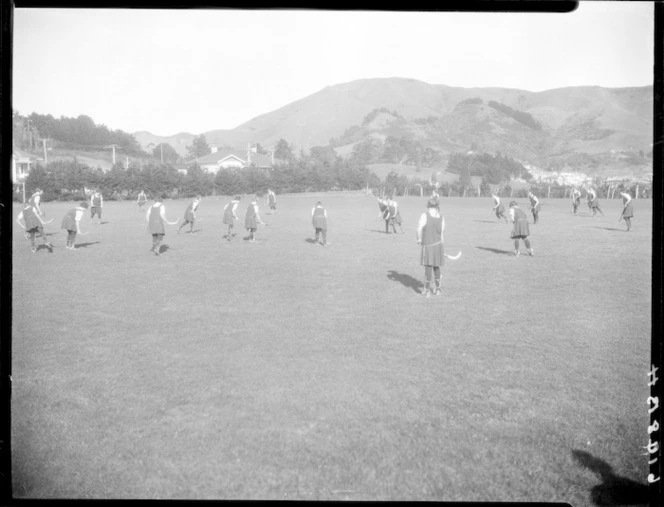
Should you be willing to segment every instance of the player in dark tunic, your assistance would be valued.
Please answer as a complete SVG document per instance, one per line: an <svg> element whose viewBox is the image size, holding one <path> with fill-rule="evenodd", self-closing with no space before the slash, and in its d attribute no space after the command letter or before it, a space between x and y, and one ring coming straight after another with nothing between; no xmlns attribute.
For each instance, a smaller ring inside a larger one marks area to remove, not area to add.
<svg viewBox="0 0 664 507"><path fill-rule="evenodd" d="M327 214L321 202L319 200L312 209L312 221L315 232L315 241L323 246L327 246Z"/></svg>
<svg viewBox="0 0 664 507"><path fill-rule="evenodd" d="M37 249L35 245L35 236L38 231L43 242L43 243L49 250L52 254L53 246L47 240L43 229L44 223L42 220L36 207L28 201L24 206L17 220L17 221L21 226L20 220L22 219L25 223L25 229L31 244L31 249L33 253L36 253Z"/></svg>
<svg viewBox="0 0 664 507"><path fill-rule="evenodd" d="M144 191L142 189L141 191L138 195L137 203L140 211L143 211L143 207L146 203L147 201L147 197Z"/></svg>
<svg viewBox="0 0 664 507"><path fill-rule="evenodd" d="M102 213L103 201L103 197L99 190L100 189L95 189L90 199L91 219L94 219L95 213L98 217L98 224L101 224Z"/></svg>
<svg viewBox="0 0 664 507"><path fill-rule="evenodd" d="M150 251L155 253L156 257L160 255L160 245L165 233L164 223L168 223L170 225L177 225L178 220L171 222L166 219L165 208L161 199L157 199L148 209L146 213L146 217L148 224L148 229L153 239L152 247Z"/></svg>
<svg viewBox="0 0 664 507"><path fill-rule="evenodd" d="M271 214L275 214L277 205L276 204L276 196L274 192L270 189L268 189L267 195L269 208Z"/></svg>
<svg viewBox="0 0 664 507"><path fill-rule="evenodd" d="M232 234L232 230L234 226L234 221L238 220L236 213L237 208L240 200L240 196L235 196L231 202L227 204L224 208L223 223L227 225L228 227L227 233L225 237L230 242L234 234Z"/></svg>
<svg viewBox="0 0 664 507"><path fill-rule="evenodd" d="M65 215L62 222L61 228L67 231L68 233L66 244L66 248L72 250L76 250L75 245L75 241L77 233L82 235L85 234L80 231L80 223L85 211L89 206L87 202L81 202L79 206L68 211Z"/></svg>
<svg viewBox="0 0 664 507"><path fill-rule="evenodd" d="M445 218L440 214L438 200L434 198L430 198L427 204L427 211L420 216L417 229L417 242L421 247L420 262L425 268L425 286L421 296L429 297L431 294L438 295L442 293L441 285L442 281L441 267L444 263L443 233L445 226ZM432 287L432 277L436 285Z"/></svg>
<svg viewBox="0 0 664 507"><path fill-rule="evenodd" d="M177 232L178 234L183 227L190 223L190 233L193 233L196 217L196 211L199 205L201 200L201 196L199 195L195 197L193 202L188 205L185 211L183 221L179 228L178 228Z"/></svg>
<svg viewBox="0 0 664 507"><path fill-rule="evenodd" d="M495 206L491 209L496 212L495 213L498 219L503 219L507 223L507 219L505 215L505 210L504 206L501 202L500 198L497 195L493 194L492 196L494 200Z"/></svg>
<svg viewBox="0 0 664 507"><path fill-rule="evenodd" d="M618 220L624 219L627 227L627 232L631 231L631 220L634 215L633 209L632 198L630 194L626 192L621 192L620 194L623 200L623 207L622 211L621 216Z"/></svg>
<svg viewBox="0 0 664 507"><path fill-rule="evenodd" d="M597 197L596 191L594 189L590 188L588 191L590 202L589 200L589 205L592 212L592 216L595 217L598 211L599 211L602 216L604 216L603 212L600 208L599 200Z"/></svg>
<svg viewBox="0 0 664 507"><path fill-rule="evenodd" d="M398 203L394 199L390 199L388 203L388 207L390 212L390 218L395 234L396 232L396 225L398 225L401 233L403 234L402 224L402 220L398 205Z"/></svg>
<svg viewBox="0 0 664 507"><path fill-rule="evenodd" d="M531 192L529 192L528 197L530 201L531 207L531 211L533 216L534 224L538 224L539 211L540 213L541 206L538 198Z"/></svg>
<svg viewBox="0 0 664 507"><path fill-rule="evenodd" d="M257 224L265 225L260 218L259 213L257 202L257 198L254 198L248 207L246 212L245 219L245 228L248 230L249 234L248 240L251 242L255 242L255 234L257 230Z"/></svg>
<svg viewBox="0 0 664 507"><path fill-rule="evenodd" d="M510 237L514 240L515 250L515 255L520 256L519 244L520 246L520 239L523 239L529 254L533 257L534 253L528 238L530 234L526 213L520 209L515 201L509 203L510 209L510 216L514 225Z"/></svg>

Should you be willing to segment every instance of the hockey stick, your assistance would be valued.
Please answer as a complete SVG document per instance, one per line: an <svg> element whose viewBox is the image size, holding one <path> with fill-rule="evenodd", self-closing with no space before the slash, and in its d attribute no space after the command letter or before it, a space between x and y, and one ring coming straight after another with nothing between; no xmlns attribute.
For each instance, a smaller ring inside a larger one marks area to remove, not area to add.
<svg viewBox="0 0 664 507"><path fill-rule="evenodd" d="M445 258L449 259L450 260L455 260L459 259L462 254L462 253L460 250L459 253L455 256L451 256L447 254L444 254Z"/></svg>
<svg viewBox="0 0 664 507"><path fill-rule="evenodd" d="M46 225L51 223L54 219L54 217L49 220L45 222L43 222L43 225Z"/></svg>

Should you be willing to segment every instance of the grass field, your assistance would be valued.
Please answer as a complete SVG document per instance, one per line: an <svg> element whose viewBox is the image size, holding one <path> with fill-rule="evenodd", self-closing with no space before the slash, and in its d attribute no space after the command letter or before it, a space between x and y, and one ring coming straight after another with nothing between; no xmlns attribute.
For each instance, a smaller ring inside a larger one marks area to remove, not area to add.
<svg viewBox="0 0 664 507"><path fill-rule="evenodd" d="M203 199L195 234L176 234L176 226L168 227L163 255L153 256L144 216L132 202L106 202L102 225L93 225L86 214L77 251L67 251L60 220L73 203L43 203L54 249L32 253L19 228L13 230L13 341L12 456L14 496L21 498L117 498L504 501L568 502L577 507L626 496L632 501L644 493L647 474L648 379L651 329L651 201L636 200L633 232L617 222L621 201L602 201L606 217L590 218L586 206L574 217L569 200L544 200L539 224L530 226L535 256L513 257L508 225L495 220L491 198L443 199L446 253L463 255L443 268L444 295L427 299L418 296L423 275L414 230L426 199L414 197L400 199L405 234L384 235L375 199L359 194L279 195L277 215L262 215L271 226L259 228L256 244L245 242L241 220L236 242L223 241L222 210L228 199ZM311 208L319 198L327 208L330 247L312 245ZM165 201L169 220L182 216L188 201ZM249 199L243 197L238 212L242 219Z"/></svg>

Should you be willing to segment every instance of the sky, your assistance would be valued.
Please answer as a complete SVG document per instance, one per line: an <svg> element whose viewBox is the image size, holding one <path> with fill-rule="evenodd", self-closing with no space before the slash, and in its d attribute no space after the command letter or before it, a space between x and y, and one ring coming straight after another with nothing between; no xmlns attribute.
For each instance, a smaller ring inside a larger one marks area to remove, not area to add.
<svg viewBox="0 0 664 507"><path fill-rule="evenodd" d="M13 108L23 115L34 113L71 117L86 114L98 124L128 132L147 131L164 137L183 132L198 134L217 129L230 129L330 86L365 78L400 77L457 87L507 87L537 92L556 88L588 85L610 87L644 86L653 84L654 4L650 2L583 1L572 13L481 13L288 10L222 10L48 9L17 8L14 12Z"/></svg>

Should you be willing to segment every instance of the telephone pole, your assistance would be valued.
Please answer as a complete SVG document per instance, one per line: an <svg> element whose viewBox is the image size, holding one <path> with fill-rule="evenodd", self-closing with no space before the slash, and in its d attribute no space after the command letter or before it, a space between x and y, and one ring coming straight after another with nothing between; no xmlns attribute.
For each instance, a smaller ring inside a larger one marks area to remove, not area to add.
<svg viewBox="0 0 664 507"><path fill-rule="evenodd" d="M115 149L116 147L120 147L119 146L114 144L112 145L107 146L107 148L112 148L113 152L112 153L112 160L114 166L116 162L116 158Z"/></svg>
<svg viewBox="0 0 664 507"><path fill-rule="evenodd" d="M46 139L42 139L43 145L43 149L45 165L48 163L47 156Z"/></svg>

